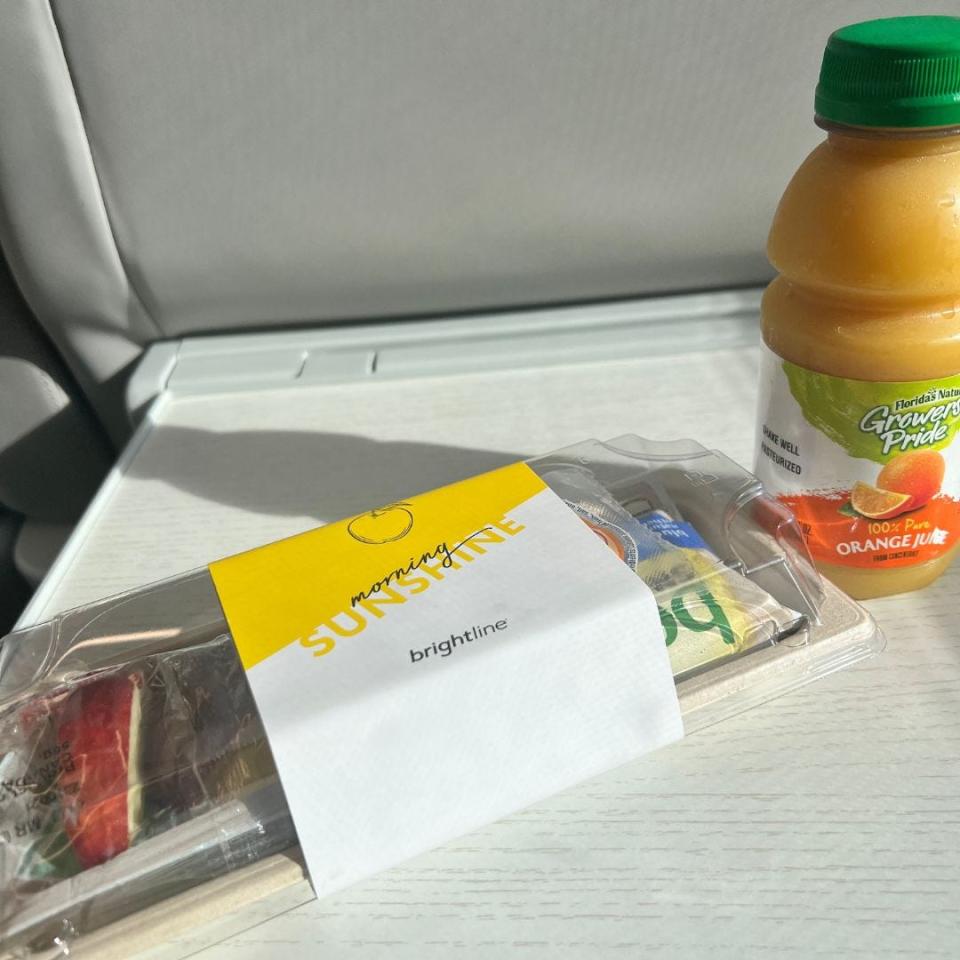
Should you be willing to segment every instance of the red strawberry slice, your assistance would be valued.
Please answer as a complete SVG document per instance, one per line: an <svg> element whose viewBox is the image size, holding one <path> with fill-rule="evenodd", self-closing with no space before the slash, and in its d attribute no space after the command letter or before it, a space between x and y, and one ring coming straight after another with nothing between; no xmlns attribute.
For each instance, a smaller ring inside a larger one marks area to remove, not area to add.
<svg viewBox="0 0 960 960"><path fill-rule="evenodd" d="M60 790L65 830L84 869L105 862L128 848L140 825L142 813L142 792L139 745L142 677L138 674L101 677L83 684L68 696L59 718L58 733L61 761Z"/></svg>

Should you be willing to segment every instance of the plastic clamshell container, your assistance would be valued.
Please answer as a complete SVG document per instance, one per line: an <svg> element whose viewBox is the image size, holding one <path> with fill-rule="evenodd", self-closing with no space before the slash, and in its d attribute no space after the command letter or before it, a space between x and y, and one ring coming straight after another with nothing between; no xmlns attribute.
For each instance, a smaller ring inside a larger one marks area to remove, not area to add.
<svg viewBox="0 0 960 960"><path fill-rule="evenodd" d="M7 636L0 646L0 956L130 956L129 933L148 944L221 915L265 894L303 883L297 840L264 734L210 575L202 570L74 610ZM608 442L586 441L528 463L651 586L658 603L688 734L879 652L884 640L870 614L817 574L791 512L765 493L759 481L724 455L691 441L655 442L628 435ZM81 800L91 781L113 814L91 823ZM84 770L78 771L73 755L85 737Z"/></svg>

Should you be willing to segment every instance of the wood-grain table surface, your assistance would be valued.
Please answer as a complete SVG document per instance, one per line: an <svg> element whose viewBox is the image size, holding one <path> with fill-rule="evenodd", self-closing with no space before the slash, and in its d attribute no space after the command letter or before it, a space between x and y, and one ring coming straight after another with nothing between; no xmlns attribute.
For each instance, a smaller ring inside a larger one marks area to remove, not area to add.
<svg viewBox="0 0 960 960"><path fill-rule="evenodd" d="M960 951L960 570L958 566L924 592L868 603L888 638L883 655L746 713L328 898L272 918L251 912L249 930L196 954L203 960L315 957L333 960L498 958L682 958L692 960L956 958ZM751 464L758 351L719 351L663 358L379 383L272 390L171 400L157 415L157 423L87 525L70 563L44 591L47 613L199 566L207 561L441 483L590 437L607 438L629 432L659 438L692 437Z"/></svg>

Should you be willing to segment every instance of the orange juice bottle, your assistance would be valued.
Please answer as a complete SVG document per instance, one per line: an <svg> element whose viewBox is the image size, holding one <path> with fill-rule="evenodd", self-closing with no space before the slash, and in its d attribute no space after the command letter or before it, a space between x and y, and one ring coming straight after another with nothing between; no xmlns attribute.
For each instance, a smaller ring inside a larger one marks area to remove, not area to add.
<svg viewBox="0 0 960 960"><path fill-rule="evenodd" d="M764 350L758 423L756 474L799 516L820 571L857 599L915 590L933 581L948 567L960 541L960 223L960 19L949 17L905 17L859 23L836 31L827 43L815 100L816 123L827 131L827 138L808 156L789 184L777 210L768 242L768 255L779 274L765 292L762 307Z"/></svg>

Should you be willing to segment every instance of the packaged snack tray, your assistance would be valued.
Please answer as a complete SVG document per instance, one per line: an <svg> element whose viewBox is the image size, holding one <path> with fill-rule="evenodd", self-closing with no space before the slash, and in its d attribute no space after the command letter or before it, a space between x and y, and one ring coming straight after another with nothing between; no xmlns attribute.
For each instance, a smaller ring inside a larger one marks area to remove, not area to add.
<svg viewBox="0 0 960 960"><path fill-rule="evenodd" d="M6 637L0 652L0 955L81 955L92 934L194 888L198 902L216 896L216 880L255 865L285 881L297 840L254 703L209 573L203 570L69 612ZM658 443L627 435L609 442L588 441L530 462L532 468L654 592L688 733L880 651L883 640L868 613L817 575L795 520L752 476L721 454L689 441Z"/></svg>

